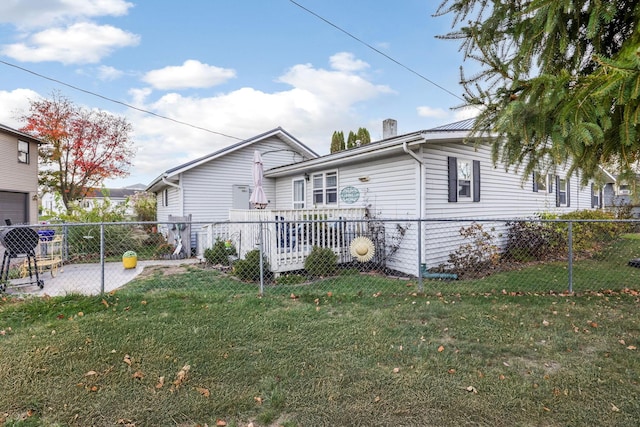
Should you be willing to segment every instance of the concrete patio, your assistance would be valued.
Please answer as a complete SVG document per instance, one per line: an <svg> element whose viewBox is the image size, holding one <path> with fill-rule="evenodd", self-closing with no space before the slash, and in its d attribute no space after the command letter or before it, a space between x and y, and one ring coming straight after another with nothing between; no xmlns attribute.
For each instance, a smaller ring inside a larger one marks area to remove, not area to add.
<svg viewBox="0 0 640 427"><path fill-rule="evenodd" d="M78 293L88 295L96 295L102 292L110 292L123 286L141 274L145 268L153 266L173 266L199 263L200 259L193 258L189 259L167 260L152 260L138 261L136 268L124 269L122 262L108 262L104 264L104 289L102 289L102 266L98 263L64 265L54 278L47 270L39 278L44 281L44 286L41 290L35 283L35 275L32 280L26 279L19 279L11 280L5 292L12 295L51 296L58 296L73 293Z"/></svg>

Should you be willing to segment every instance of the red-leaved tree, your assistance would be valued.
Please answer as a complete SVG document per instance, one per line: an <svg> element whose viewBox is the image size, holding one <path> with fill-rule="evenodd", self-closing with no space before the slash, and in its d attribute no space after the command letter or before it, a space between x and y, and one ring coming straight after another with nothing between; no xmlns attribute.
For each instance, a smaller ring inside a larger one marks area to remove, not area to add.
<svg viewBox="0 0 640 427"><path fill-rule="evenodd" d="M30 102L29 113L20 118L27 123L21 130L36 137L44 142L39 148L39 184L48 191L59 192L68 214L73 210L73 202L83 198L94 189L100 188L105 179L127 176L135 152L130 136L133 127L126 119L103 111L91 110L77 106L67 98L58 93L53 93L51 99L37 99Z"/></svg>

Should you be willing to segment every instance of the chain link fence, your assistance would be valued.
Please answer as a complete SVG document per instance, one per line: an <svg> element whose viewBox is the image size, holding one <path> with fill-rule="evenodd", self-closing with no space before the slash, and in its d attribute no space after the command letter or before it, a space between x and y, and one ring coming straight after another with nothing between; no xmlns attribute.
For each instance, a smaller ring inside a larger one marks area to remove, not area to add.
<svg viewBox="0 0 640 427"><path fill-rule="evenodd" d="M98 294L114 290L159 268L186 271L200 270L210 274L211 286L223 287L228 292L256 292L260 294L293 294L306 291L360 293L494 293L553 293L618 290L638 287L640 276L640 223L632 220L508 220L464 219L418 220L345 219L288 221L278 217L272 221L153 223L114 223L46 224L31 226L8 226L0 229L0 252L3 256L0 290L11 293L62 295L71 293Z"/></svg>

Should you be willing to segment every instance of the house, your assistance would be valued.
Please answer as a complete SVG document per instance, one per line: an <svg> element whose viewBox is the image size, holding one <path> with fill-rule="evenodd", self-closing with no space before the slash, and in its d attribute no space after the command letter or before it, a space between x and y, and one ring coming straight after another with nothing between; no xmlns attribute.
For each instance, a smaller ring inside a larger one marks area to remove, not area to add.
<svg viewBox="0 0 640 427"><path fill-rule="evenodd" d="M190 233L191 247L208 247L210 243L197 242L198 222L207 222L228 221L230 209L250 209L249 197L253 188L252 166L255 150L261 153L265 169L298 162L318 157L318 155L282 128L279 127L210 154L170 169L162 173L147 186L146 190L156 194L157 202L157 219L160 224L159 229L169 235L169 228L166 223L174 222L178 218L189 218L194 226ZM268 207L275 205L275 181L269 181L264 183L264 190L270 202Z"/></svg>
<svg viewBox="0 0 640 427"><path fill-rule="evenodd" d="M93 189L81 200L77 202L81 208L90 210L96 207L101 206L108 200L111 206L125 206L125 215L132 217L135 213L133 207L129 202L129 198L138 192L144 191L146 187L143 183L119 188L113 188ZM41 196L41 208L43 213L55 216L65 212L60 196L53 193L47 192Z"/></svg>
<svg viewBox="0 0 640 427"><path fill-rule="evenodd" d="M42 142L27 134L4 125L0 124L0 225L4 225L9 221L13 224L28 224L37 222L38 206L38 145Z"/></svg>
<svg viewBox="0 0 640 427"><path fill-rule="evenodd" d="M325 218L339 224L350 223L357 233L367 231L363 225L346 220L365 211L366 219L389 220L382 235L387 248L399 233L404 242L395 247L393 256L384 261L389 268L416 275L421 265L435 266L447 260L449 253L460 244L460 222L452 221L470 219L497 220L532 217L541 212L562 213L575 210L598 208L596 186L580 186L580 176L566 177L567 167L559 166L524 177L521 173L492 162L490 140L467 141L474 119L470 119L439 127L400 135L396 134L397 122L387 119L383 125L383 140L309 160L271 168L265 171L265 179L276 192L267 212L253 212L231 211L230 221L246 220L257 215L266 220L273 217L291 219L290 229L307 218ZM269 262L276 273L302 267L311 245L300 245L284 250L279 246L282 238L276 238L269 251L277 253ZM347 262L351 259L344 248L335 246L334 251ZM503 221L496 221L497 234L504 225ZM420 219L443 221L418 223ZM277 229L271 229L270 234L282 234ZM421 255L418 263L416 247ZM288 237L298 237L297 231Z"/></svg>
<svg viewBox="0 0 640 427"><path fill-rule="evenodd" d="M209 245L215 236L225 236L237 246L240 256L256 247L256 241L262 241L272 271L279 273L301 269L313 246L330 247L338 256L339 262L352 262L349 245L358 236L369 236L376 246L375 251L387 268L417 276L423 264L429 267L442 263L461 242L460 229L463 220L481 219L487 227L495 226L497 236L505 229L504 219L529 218L541 212L562 213L575 210L597 208L602 197L596 186L581 186L579 176L566 177L567 167L562 165L539 171L527 177L492 161L490 139L467 141L474 119L462 121L431 129L398 135L396 120L384 121L382 140L320 157L312 155L299 156L293 162L281 157L267 161L272 148L255 142L262 141L263 135L166 172L149 186L149 190L159 192L163 217L174 209L175 214L199 213L197 220L230 221L202 227L199 239ZM265 160L264 185L270 202L265 210L250 209L248 205L249 191L240 199L234 186L244 182L250 188L252 154L257 148ZM219 194L210 189L210 182L226 182ZM221 181L206 180L215 173ZM254 142L248 151L248 141ZM197 253L207 246L200 245Z"/></svg>

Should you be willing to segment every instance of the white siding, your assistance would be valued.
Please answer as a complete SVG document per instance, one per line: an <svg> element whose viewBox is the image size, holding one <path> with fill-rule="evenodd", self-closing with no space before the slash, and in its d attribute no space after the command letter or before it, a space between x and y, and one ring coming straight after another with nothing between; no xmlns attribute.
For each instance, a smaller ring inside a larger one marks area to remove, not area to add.
<svg viewBox="0 0 640 427"><path fill-rule="evenodd" d="M411 274L417 274L418 262L416 252L417 226L415 221L402 221L409 219L418 219L420 214L420 190L418 185L420 170L419 163L407 154L402 154L383 159L373 160L367 162L311 171L307 173L338 171L338 201L337 208L367 208L372 219L383 219L400 220L396 222L385 222L385 240L389 243L398 236L397 225L408 228L399 250L387 260L387 267L393 269L409 269ZM292 181L304 175L294 175L294 176L278 178L276 184L277 205L279 209L292 209ZM359 190L359 199L353 203L346 203L340 196L340 192L346 187L351 186ZM312 209L312 180L306 183L306 199L307 209ZM360 178L368 179L363 182Z"/></svg>
<svg viewBox="0 0 640 427"><path fill-rule="evenodd" d="M425 219L514 219L531 218L540 213L553 213L560 214L580 209L591 209L590 186L582 187L578 176L572 176L569 183L570 199L570 206L556 207L556 184L554 178L552 192L545 191L533 192L533 177L529 176L523 182L521 173L512 170L506 171L503 165L492 166L490 145L475 145L451 144L432 144L427 146L424 155L426 166L425 186L426 190ZM460 236L460 228L469 226L471 222L430 222L425 224L423 240L423 258L430 267L447 261L449 253L457 249L463 240ZM448 202L448 156L480 161L480 202L465 201ZM500 236L504 237L505 226L503 222L482 222L485 231L491 231L496 238L496 243L500 243ZM565 177L566 169L562 169L557 172L560 177Z"/></svg>

